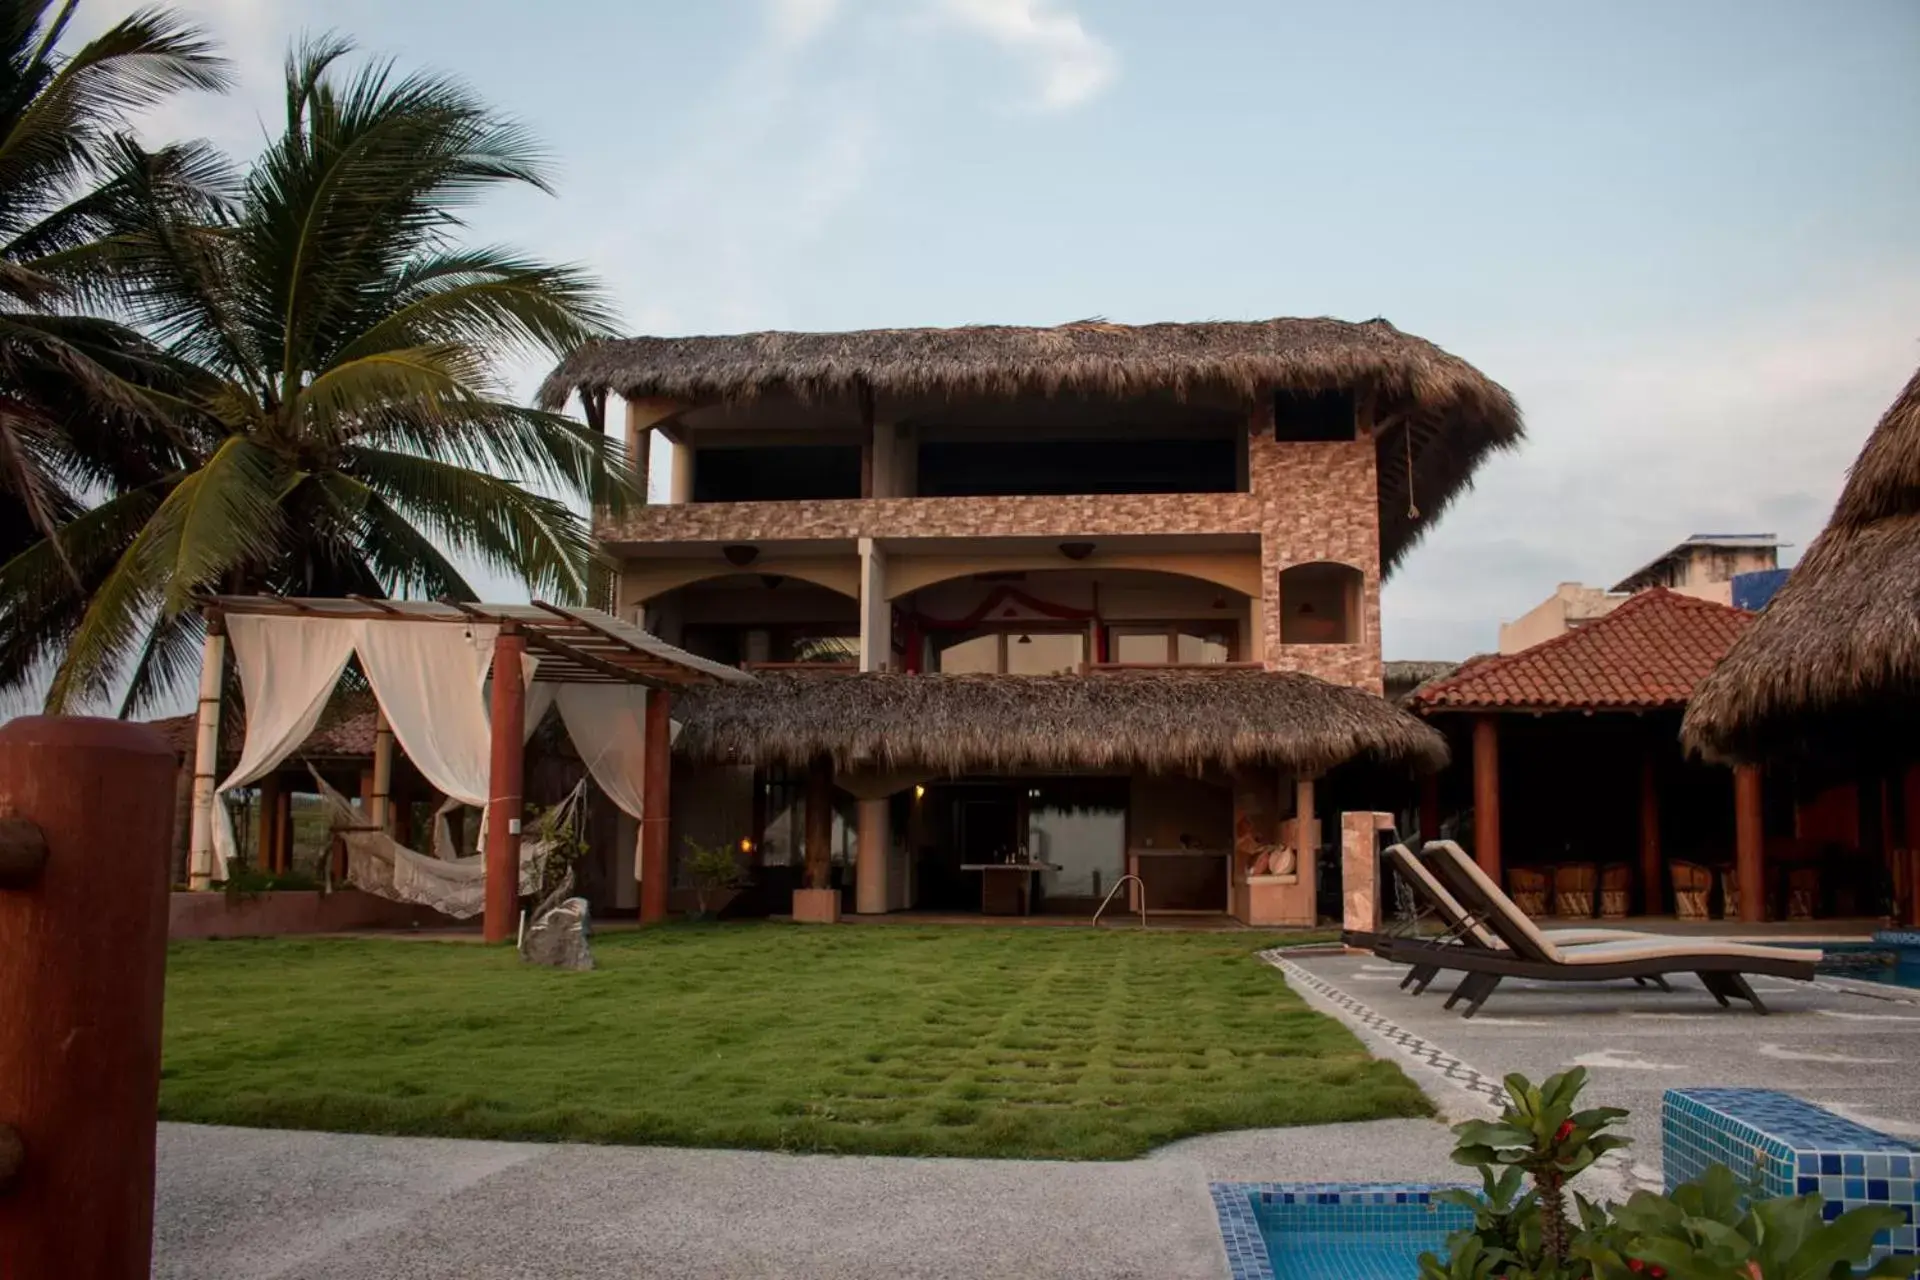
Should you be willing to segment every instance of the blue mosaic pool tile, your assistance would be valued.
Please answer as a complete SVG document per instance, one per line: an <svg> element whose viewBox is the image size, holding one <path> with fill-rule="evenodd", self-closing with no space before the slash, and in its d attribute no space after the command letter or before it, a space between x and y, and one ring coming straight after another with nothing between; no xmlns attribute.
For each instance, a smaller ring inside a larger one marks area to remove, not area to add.
<svg viewBox="0 0 1920 1280"><path fill-rule="evenodd" d="M1662 1107L1663 1160L1666 1191L1701 1177L1712 1163L1724 1164L1761 1196L1784 1196L1817 1192L1824 1198L1823 1215L1829 1221L1849 1209L1870 1205L1893 1207L1904 1215L1905 1224L1877 1236L1874 1259L1891 1254L1920 1255L1914 1171L1920 1167L1920 1145L1870 1129L1785 1093L1760 1089L1701 1088L1666 1091Z"/></svg>
<svg viewBox="0 0 1920 1280"><path fill-rule="evenodd" d="M1446 1235L1472 1222L1465 1208L1434 1202L1434 1193L1447 1188L1433 1184L1339 1183L1312 1184L1215 1183L1210 1185L1233 1280L1402 1280L1414 1272L1418 1253L1442 1248Z"/></svg>

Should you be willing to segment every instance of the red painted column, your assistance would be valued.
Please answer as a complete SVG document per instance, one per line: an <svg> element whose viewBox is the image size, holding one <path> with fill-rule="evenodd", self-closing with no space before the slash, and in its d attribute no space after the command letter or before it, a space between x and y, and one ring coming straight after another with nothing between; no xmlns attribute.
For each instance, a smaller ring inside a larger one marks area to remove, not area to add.
<svg viewBox="0 0 1920 1280"><path fill-rule="evenodd" d="M1643 915L1660 915L1664 906L1663 885L1664 866L1661 851L1660 822L1656 766L1652 750L1648 747L1642 757L1639 804L1642 906Z"/></svg>
<svg viewBox="0 0 1920 1280"><path fill-rule="evenodd" d="M1439 773L1429 773L1421 776L1419 784L1419 824L1422 841L1430 841L1440 838L1441 820L1440 814Z"/></svg>
<svg viewBox="0 0 1920 1280"><path fill-rule="evenodd" d="M168 867L175 802L175 755L148 725L88 718L25 717L0 727L0 835L0 1164L7 1164L8 1132L18 1133L20 1161L10 1189L0 1185L0 1275L88 1280L146 1280L150 1267L162 1000L168 918Z"/></svg>
<svg viewBox="0 0 1920 1280"><path fill-rule="evenodd" d="M1736 867L1739 884L1739 918L1744 922L1759 922L1765 918L1766 890L1764 875L1763 840L1762 775L1758 765L1742 764L1735 767L1734 786L1736 815Z"/></svg>
<svg viewBox="0 0 1920 1280"><path fill-rule="evenodd" d="M1498 738L1498 721L1490 713L1475 717L1473 728L1474 838L1476 860L1483 871L1497 884L1501 883L1500 801Z"/></svg>
<svg viewBox="0 0 1920 1280"><path fill-rule="evenodd" d="M503 626L494 645L491 715L491 745L487 819L484 939L492 944L515 937L518 915L524 756L525 685L521 670L526 638L510 626Z"/></svg>
<svg viewBox="0 0 1920 1280"><path fill-rule="evenodd" d="M664 921L668 916L671 753L670 717L671 693L662 689L649 689L643 727L646 752L644 756L640 858L640 919L643 924Z"/></svg>

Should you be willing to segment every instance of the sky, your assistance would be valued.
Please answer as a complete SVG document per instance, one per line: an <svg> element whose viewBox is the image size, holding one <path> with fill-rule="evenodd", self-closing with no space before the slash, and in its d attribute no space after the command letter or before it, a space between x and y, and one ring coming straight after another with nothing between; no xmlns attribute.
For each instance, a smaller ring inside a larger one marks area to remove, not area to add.
<svg viewBox="0 0 1920 1280"><path fill-rule="evenodd" d="M1692 532L1772 532L1801 549L1823 524L1859 445L1920 360L1920 5L1909 0L1536 3L1242 0L508 0L203 0L178 7L204 21L239 65L239 91L169 103L143 125L152 137L206 136L244 157L278 126L284 52L304 32L341 31L371 54L456 75L533 129L556 162L556 195L509 192L474 213L473 236L589 267L608 283L628 332L663 334L961 324L1381 316L1462 356L1515 393L1528 423L1525 445L1493 460L1384 587L1383 642L1387 658L1458 658L1494 648L1497 629L1570 580L1606 585ZM80 25L94 31L132 6L88 0ZM511 372L528 394L543 368Z"/></svg>

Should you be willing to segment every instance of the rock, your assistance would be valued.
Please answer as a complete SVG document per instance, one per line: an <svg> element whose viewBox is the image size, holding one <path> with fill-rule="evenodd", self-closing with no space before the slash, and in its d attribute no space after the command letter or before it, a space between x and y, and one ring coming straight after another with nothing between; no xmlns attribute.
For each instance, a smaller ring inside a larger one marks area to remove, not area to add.
<svg viewBox="0 0 1920 1280"><path fill-rule="evenodd" d="M570 870L561 886L538 906L521 942L519 950L523 962L579 971L591 970L595 967L590 946L590 909L586 899L579 897L562 898L571 889L573 880Z"/></svg>

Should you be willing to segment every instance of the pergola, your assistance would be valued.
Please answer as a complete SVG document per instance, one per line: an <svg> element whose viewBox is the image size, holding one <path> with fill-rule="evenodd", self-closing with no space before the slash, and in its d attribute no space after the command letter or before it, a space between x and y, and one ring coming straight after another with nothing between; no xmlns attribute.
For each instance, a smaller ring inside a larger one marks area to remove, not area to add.
<svg viewBox="0 0 1920 1280"><path fill-rule="evenodd" d="M485 938L496 942L512 936L516 918L522 830L526 684L519 674L529 649L539 655L539 679L558 684L640 685L647 688L638 870L642 922L662 920L667 915L671 702L674 693L694 686L753 679L743 671L698 657L604 611L539 602L517 604L388 600L369 597L307 598L273 595L210 595L199 601L207 624L197 717L190 866L192 888L208 888L211 873L217 757L227 643L226 618L243 614L334 620L358 619L426 625L485 624L499 627L492 651L493 670L513 672L514 678L492 680L487 800ZM382 712L376 737L370 822L389 829L393 735Z"/></svg>

